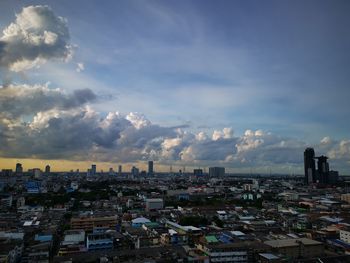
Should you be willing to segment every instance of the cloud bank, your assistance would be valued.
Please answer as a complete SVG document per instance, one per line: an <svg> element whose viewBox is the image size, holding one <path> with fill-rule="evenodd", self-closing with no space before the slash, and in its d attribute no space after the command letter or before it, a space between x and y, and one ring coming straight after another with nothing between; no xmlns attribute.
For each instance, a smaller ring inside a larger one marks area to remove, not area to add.
<svg viewBox="0 0 350 263"><path fill-rule="evenodd" d="M131 113L124 115L118 112L112 112L102 115L94 110L90 104L96 99L96 95L90 90L78 90L71 93L66 93L59 89L51 89L47 86L14 85L4 88L0 88L0 135L0 156L5 157L83 160L88 160L110 162L134 162L148 160L154 160L164 164L174 164L194 166L221 165L234 168L289 167L302 167L302 154L307 144L292 138L287 138L259 130L248 130L241 136L235 135L232 128L226 128L208 133L201 131L195 133L188 131L187 127L163 127L153 123L140 113ZM315 147L320 154L328 154L339 166L349 161L350 141L336 141L326 136Z"/></svg>

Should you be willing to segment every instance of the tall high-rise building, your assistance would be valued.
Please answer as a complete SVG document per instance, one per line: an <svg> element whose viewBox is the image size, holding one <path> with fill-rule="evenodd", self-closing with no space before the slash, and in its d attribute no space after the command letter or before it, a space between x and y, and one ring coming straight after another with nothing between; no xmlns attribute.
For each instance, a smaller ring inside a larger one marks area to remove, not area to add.
<svg viewBox="0 0 350 263"><path fill-rule="evenodd" d="M96 165L94 164L92 164L91 169L91 175L95 175L96 173Z"/></svg>
<svg viewBox="0 0 350 263"><path fill-rule="evenodd" d="M134 178L134 177L139 175L139 169L137 167L133 166L131 170L131 174L133 178Z"/></svg>
<svg viewBox="0 0 350 263"><path fill-rule="evenodd" d="M16 165L16 169L15 170L16 174L20 174L23 173L23 168L21 163L17 163Z"/></svg>
<svg viewBox="0 0 350 263"><path fill-rule="evenodd" d="M33 167L32 172L34 176L34 178L38 179L42 176L42 172L40 168L34 168Z"/></svg>
<svg viewBox="0 0 350 263"><path fill-rule="evenodd" d="M305 176L304 180L306 184L316 183L316 176L315 157L315 153L313 148L307 148L304 152L304 170Z"/></svg>
<svg viewBox="0 0 350 263"><path fill-rule="evenodd" d="M122 173L122 165L119 165L118 168L118 175L121 175Z"/></svg>
<svg viewBox="0 0 350 263"><path fill-rule="evenodd" d="M225 168L223 167L210 167L209 170L209 176L212 177L221 177L225 175Z"/></svg>
<svg viewBox="0 0 350 263"><path fill-rule="evenodd" d="M46 165L45 169L45 173L48 174L50 173L50 165Z"/></svg>
<svg viewBox="0 0 350 263"><path fill-rule="evenodd" d="M318 157L315 157L315 153L313 148L307 148L304 152L304 159L305 179L305 183L308 184L314 183L323 184L333 184L337 182L338 181L338 177L339 175L337 171L330 171L329 167L328 158L327 156L322 155ZM316 164L315 160L317 159L317 170L316 168Z"/></svg>
<svg viewBox="0 0 350 263"><path fill-rule="evenodd" d="M327 161L328 157L322 155L322 156L316 158L318 159L317 164L318 179L319 183L324 184L328 184L329 182L329 165Z"/></svg>
<svg viewBox="0 0 350 263"><path fill-rule="evenodd" d="M148 164L148 175L153 175L154 171L153 166L153 161L149 161Z"/></svg>

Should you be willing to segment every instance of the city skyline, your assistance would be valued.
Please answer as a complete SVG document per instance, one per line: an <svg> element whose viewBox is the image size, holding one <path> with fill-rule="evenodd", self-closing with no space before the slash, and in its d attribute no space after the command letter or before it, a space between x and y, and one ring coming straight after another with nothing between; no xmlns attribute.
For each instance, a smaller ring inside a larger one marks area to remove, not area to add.
<svg viewBox="0 0 350 263"><path fill-rule="evenodd" d="M181 167L199 167L222 166L232 172L245 172L268 173L271 169L277 173L304 174L303 151L310 146L318 153L329 157L333 167L342 174L349 174L350 162L350 135L348 97L350 36L348 32L350 4L345 1L310 1L306 2L254 1L250 3L223 1L147 1L105 1L103 5L92 1L25 1L1 1L0 6L0 136L0 168L14 168L18 161L26 168L50 165L52 171L88 168L93 163L107 171L109 167L141 165L153 160L157 168L165 172L170 165Z"/></svg>

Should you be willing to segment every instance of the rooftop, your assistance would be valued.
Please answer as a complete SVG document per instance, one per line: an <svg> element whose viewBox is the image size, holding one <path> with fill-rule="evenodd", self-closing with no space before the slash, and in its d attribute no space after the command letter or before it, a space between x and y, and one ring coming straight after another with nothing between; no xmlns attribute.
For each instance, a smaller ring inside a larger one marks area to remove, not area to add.
<svg viewBox="0 0 350 263"><path fill-rule="evenodd" d="M296 239L292 238L294 239L283 239L267 241L264 242L265 244L275 248L288 247L299 246L300 242L301 243L304 245L321 245L324 243L318 242L318 241L306 238L302 238Z"/></svg>

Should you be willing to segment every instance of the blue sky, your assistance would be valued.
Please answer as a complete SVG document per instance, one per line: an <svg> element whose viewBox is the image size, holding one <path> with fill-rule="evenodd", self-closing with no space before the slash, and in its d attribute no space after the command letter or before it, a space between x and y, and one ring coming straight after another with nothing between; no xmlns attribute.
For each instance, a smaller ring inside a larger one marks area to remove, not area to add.
<svg viewBox="0 0 350 263"><path fill-rule="evenodd" d="M39 5L48 5L56 15L66 18L74 56L66 63L48 60L39 68L33 68L21 74L10 75L14 83L43 84L50 82L49 88L61 88L68 92L83 88L91 89L97 96L97 100L90 103L92 108L102 116L115 111L125 114L136 112L142 113L155 125L166 127L187 125L186 130L194 134L203 131L209 134L230 126L237 137L242 137L246 130L262 130L280 137L301 141L306 145L317 146L322 138L329 136L335 144L349 140L349 101L350 52L349 16L350 6L348 1L199 1L1 1L0 6L0 25L2 29L15 20L15 13L20 13L24 6ZM77 63L84 64L84 70L76 71ZM348 166L347 159L341 166Z"/></svg>

